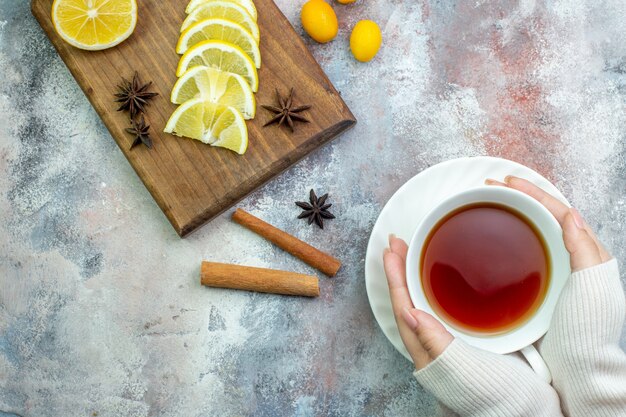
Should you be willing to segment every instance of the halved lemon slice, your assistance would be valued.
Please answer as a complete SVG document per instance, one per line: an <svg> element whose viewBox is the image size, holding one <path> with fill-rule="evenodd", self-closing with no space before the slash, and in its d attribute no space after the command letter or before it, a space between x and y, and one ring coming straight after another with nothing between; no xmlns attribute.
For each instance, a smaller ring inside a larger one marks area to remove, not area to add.
<svg viewBox="0 0 626 417"><path fill-rule="evenodd" d="M239 47L251 58L257 68L260 68L261 62L261 56L258 45L250 33L242 26L229 20L217 18L213 18L200 21L191 26L181 34L176 49L177 53L182 54L186 52L189 48L205 40L221 40L230 43Z"/></svg>
<svg viewBox="0 0 626 417"><path fill-rule="evenodd" d="M227 72L235 73L242 76L248 83L255 93L258 88L258 74L255 65L248 55L240 48L227 42L210 40L198 43L187 51L180 59L176 73L177 77L181 76L190 68L201 65Z"/></svg>
<svg viewBox="0 0 626 417"><path fill-rule="evenodd" d="M120 43L129 37L135 29L137 18L137 6L135 0L55 0L52 6L52 20L56 31L66 42L80 49L93 50L100 50L112 47Z"/></svg>
<svg viewBox="0 0 626 417"><path fill-rule="evenodd" d="M164 130L167 133L199 140L212 145L226 148L242 154L246 151L248 143L248 135L245 121L240 113L235 109L198 98L187 101L177 108L170 118Z"/></svg>
<svg viewBox="0 0 626 417"><path fill-rule="evenodd" d="M184 21L181 27L181 33L193 24L208 18L221 18L229 20L242 26L249 31L257 43L259 42L259 30L258 26L253 18L243 7L236 3L230 1L218 0L212 0L196 7L187 17Z"/></svg>
<svg viewBox="0 0 626 417"><path fill-rule="evenodd" d="M171 101L176 104L180 104L192 99L197 98L232 107L240 111L245 119L251 119L255 116L256 106L254 95L248 83L239 75L222 71L204 66L198 66L190 69L178 79L173 88L171 96Z"/></svg>
<svg viewBox="0 0 626 417"><path fill-rule="evenodd" d="M255 21L257 20L257 11L255 6L252 0L228 0L240 5L252 16ZM202 4L206 3L210 1L215 1L213 0L191 0L188 5L186 9L186 13L189 14L196 8Z"/></svg>

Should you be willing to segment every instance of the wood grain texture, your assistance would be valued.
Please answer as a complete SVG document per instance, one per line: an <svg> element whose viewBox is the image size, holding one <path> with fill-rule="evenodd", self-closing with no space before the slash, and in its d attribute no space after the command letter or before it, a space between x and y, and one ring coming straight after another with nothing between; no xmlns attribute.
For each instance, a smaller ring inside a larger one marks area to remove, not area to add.
<svg viewBox="0 0 626 417"><path fill-rule="evenodd" d="M178 234L183 237L213 218L311 152L352 126L356 120L290 23L271 0L255 0L261 37L262 66L259 72L259 90L256 96L257 114L255 119L247 122L249 133L249 146L245 155L240 156L228 150L211 147L198 141L174 137L162 131L175 106L169 102L170 91L176 80L175 72L179 57L175 50L187 0L138 0L139 16L135 32L125 42L108 50L92 52L77 49L64 42L55 32L50 17L52 0L31 0L33 13L124 154ZM153 81L152 89L160 94L148 107L145 121L152 126L153 150L141 146L129 150L133 138L123 130L129 126L128 115L117 111L112 95L123 77L130 79L136 69L144 82ZM299 125L293 135L285 126L261 126L272 116L259 104L274 103L276 87L285 95L292 86L296 88L294 104L313 104L312 108L304 113L313 122Z"/></svg>

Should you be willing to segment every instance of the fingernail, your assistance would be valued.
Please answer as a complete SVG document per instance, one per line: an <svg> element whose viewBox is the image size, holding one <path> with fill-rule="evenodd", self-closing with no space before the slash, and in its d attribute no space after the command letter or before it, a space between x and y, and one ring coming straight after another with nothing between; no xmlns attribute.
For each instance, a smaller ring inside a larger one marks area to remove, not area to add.
<svg viewBox="0 0 626 417"><path fill-rule="evenodd" d="M584 222L578 210L572 207L571 209L570 207L570 212L572 215L575 225L580 229L584 229Z"/></svg>
<svg viewBox="0 0 626 417"><path fill-rule="evenodd" d="M487 185L506 185L506 184L497 180L489 178L488 178L483 182Z"/></svg>
<svg viewBox="0 0 626 417"><path fill-rule="evenodd" d="M511 175L507 175L506 177L505 175L504 182L505 184L509 184L510 182L510 181L515 177Z"/></svg>
<svg viewBox="0 0 626 417"><path fill-rule="evenodd" d="M405 307L402 312L402 316L407 325L413 330L417 330L418 326L419 325L417 320L410 312L409 308Z"/></svg>
<svg viewBox="0 0 626 417"><path fill-rule="evenodd" d="M396 237L397 236L393 233L391 233L390 235L389 233L388 240L390 244L393 238L394 240Z"/></svg>

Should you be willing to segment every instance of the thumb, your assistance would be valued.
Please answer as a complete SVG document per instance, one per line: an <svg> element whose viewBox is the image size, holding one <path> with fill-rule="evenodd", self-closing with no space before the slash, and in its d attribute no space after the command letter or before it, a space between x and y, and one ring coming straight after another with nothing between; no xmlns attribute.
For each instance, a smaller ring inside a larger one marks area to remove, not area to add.
<svg viewBox="0 0 626 417"><path fill-rule="evenodd" d="M602 258L598 247L591 235L585 230L584 223L580 215L575 209L570 208L562 222L563 234L563 238L566 248L570 254L570 260L572 273L602 263Z"/></svg>
<svg viewBox="0 0 626 417"><path fill-rule="evenodd" d="M454 339L454 338L444 327L439 321L429 314L423 311L414 308L410 309L408 308L403 311L403 319L414 332L417 336L419 342L428 354L429 358L428 363L415 365L421 368L425 366L440 355Z"/></svg>

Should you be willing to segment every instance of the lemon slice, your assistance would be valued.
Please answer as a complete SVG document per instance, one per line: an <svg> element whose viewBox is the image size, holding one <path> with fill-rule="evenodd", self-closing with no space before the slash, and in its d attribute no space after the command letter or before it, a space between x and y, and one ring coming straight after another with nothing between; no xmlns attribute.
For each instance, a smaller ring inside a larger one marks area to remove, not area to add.
<svg viewBox="0 0 626 417"><path fill-rule="evenodd" d="M177 53L182 54L186 52L189 48L205 40L221 40L240 47L253 61L257 69L261 66L261 56L258 45L250 33L240 25L225 19L213 18L200 21L194 24L182 33L178 42L176 49Z"/></svg>
<svg viewBox="0 0 626 417"><path fill-rule="evenodd" d="M177 77L181 76L190 68L201 65L240 75L248 82L254 92L258 90L258 74L255 65L248 55L240 48L227 42L210 40L198 43L187 51L180 59L176 73Z"/></svg>
<svg viewBox="0 0 626 417"><path fill-rule="evenodd" d="M218 140L211 144L213 146L225 148L233 151L241 155L246 152L248 145L248 135L247 128L241 114L231 107L228 107L219 117L213 127L212 132L219 132Z"/></svg>
<svg viewBox="0 0 626 417"><path fill-rule="evenodd" d="M56 31L66 42L80 49L93 50L100 50L112 47L120 43L129 37L135 29L137 18L137 6L135 0L55 0L52 6L52 20Z"/></svg>
<svg viewBox="0 0 626 417"><path fill-rule="evenodd" d="M187 17L184 21L181 27L181 32L183 32L193 24L208 18L221 18L229 20L242 26L249 31L257 43L259 42L259 30L258 26L253 18L243 7L236 3L230 1L216 0L211 0L196 7Z"/></svg>
<svg viewBox="0 0 626 417"><path fill-rule="evenodd" d="M228 0L235 3L240 5L252 16L255 21L257 20L257 11L255 6L252 0ZM215 0L191 0L188 5L186 9L186 13L189 14L196 8L200 5Z"/></svg>
<svg viewBox="0 0 626 417"><path fill-rule="evenodd" d="M254 95L248 83L239 75L222 71L204 66L198 66L192 68L184 74L178 79L173 88L171 96L171 101L176 104L180 104L192 99L197 98L232 107L241 112L245 119L250 119L255 116L256 106Z"/></svg>
<svg viewBox="0 0 626 417"><path fill-rule="evenodd" d="M244 117L235 109L198 98L185 102L174 111L165 128L164 132L199 140L204 143L226 148L242 154L246 151L248 143L248 135Z"/></svg>

